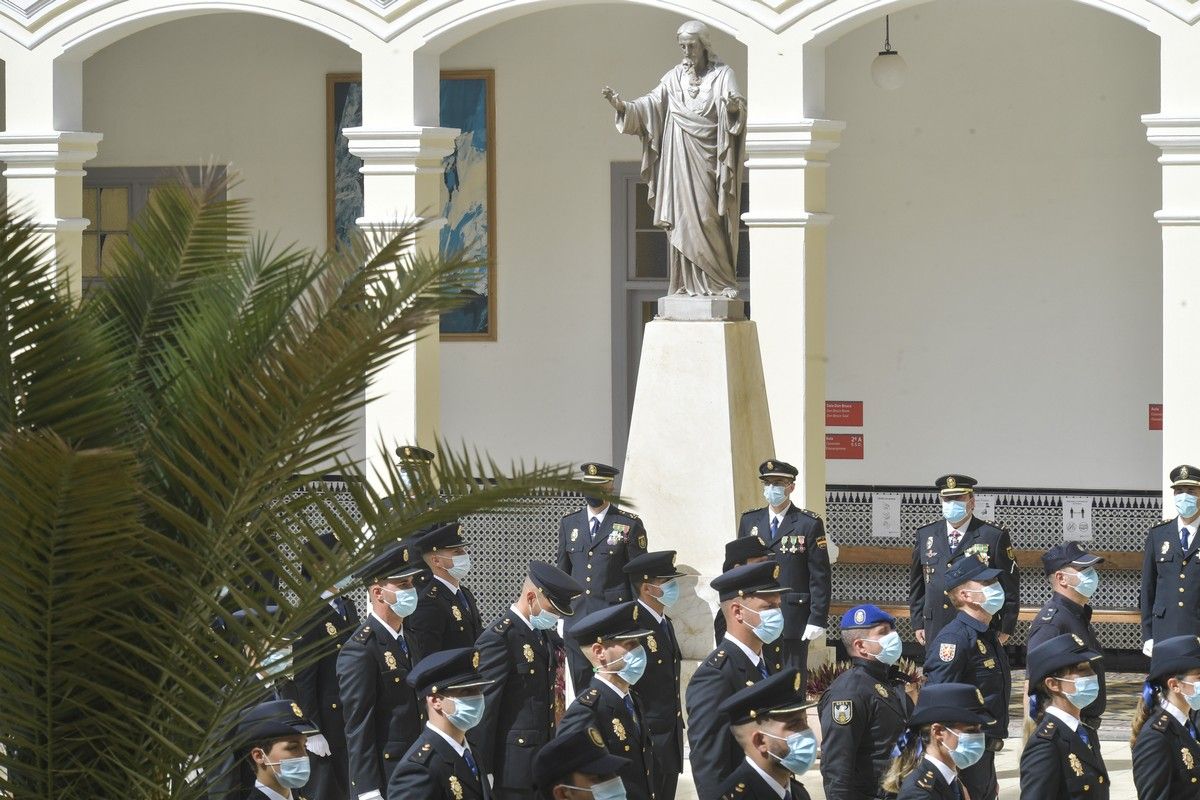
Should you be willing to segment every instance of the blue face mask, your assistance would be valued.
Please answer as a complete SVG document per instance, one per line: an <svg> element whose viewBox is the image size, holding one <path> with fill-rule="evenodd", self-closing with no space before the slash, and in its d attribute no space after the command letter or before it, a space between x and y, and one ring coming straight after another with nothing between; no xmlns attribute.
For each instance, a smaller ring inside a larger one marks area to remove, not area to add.
<svg viewBox="0 0 1200 800"><path fill-rule="evenodd" d="M1099 578L1095 568L1089 568L1080 572L1075 575L1079 582L1073 586L1074 590L1086 598L1091 598L1098 588Z"/></svg>
<svg viewBox="0 0 1200 800"><path fill-rule="evenodd" d="M680 592L678 583L676 579L672 579L658 586L661 593L658 599L664 606L669 607L673 605L678 601Z"/></svg>
<svg viewBox="0 0 1200 800"><path fill-rule="evenodd" d="M418 598L416 588L405 589L393 590L395 595L395 601L390 604L391 610L400 617L406 617L411 615L417 606Z"/></svg>
<svg viewBox="0 0 1200 800"><path fill-rule="evenodd" d="M648 659L645 648L640 644L626 653L622 658L610 663L609 667L617 663L624 662L625 666L615 672L610 669L600 671L607 674L616 674L627 683L631 685L636 684L644 674Z"/></svg>
<svg viewBox="0 0 1200 800"><path fill-rule="evenodd" d="M466 577L470 570L471 564L470 554L461 554L452 556L452 566L447 569L448 573L456 580L460 581Z"/></svg>
<svg viewBox="0 0 1200 800"><path fill-rule="evenodd" d="M769 754L775 758L788 770L797 776L801 775L809 769L814 761L817 747L815 736L811 731L801 731L790 734L786 739L763 732L765 736L774 739L786 741L788 745L788 753L781 758L773 753Z"/></svg>
<svg viewBox="0 0 1200 800"><path fill-rule="evenodd" d="M1184 493L1176 493L1174 496L1174 504L1178 514L1186 519L1196 515L1198 507L1198 501L1196 497L1190 494Z"/></svg>
<svg viewBox="0 0 1200 800"><path fill-rule="evenodd" d="M764 497L769 504L774 507L778 507L782 505L787 498L787 493L785 487L771 484L766 484L763 489L763 493Z"/></svg>
<svg viewBox="0 0 1200 800"><path fill-rule="evenodd" d="M578 787L565 784L558 784L566 788L577 791L590 793L595 800L627 800L627 794L621 777L616 777L607 781L595 784L591 787Z"/></svg>
<svg viewBox="0 0 1200 800"><path fill-rule="evenodd" d="M983 733L963 733L955 731L958 741L956 747L950 751L951 757L958 769L965 769L977 763L982 757L985 750L985 737Z"/></svg>
<svg viewBox="0 0 1200 800"><path fill-rule="evenodd" d="M1081 710L1085 708L1095 701L1099 694L1099 682L1097 676L1081 676L1074 678L1060 678L1061 681L1073 684L1076 690L1072 693L1064 692L1064 696L1074 705Z"/></svg>
<svg viewBox="0 0 1200 800"><path fill-rule="evenodd" d="M886 665L894 665L899 659L902 653L902 642L900 636L894 631L893 631L876 640L869 639L865 640L879 644L881 648L880 653L873 655L873 658Z"/></svg>
<svg viewBox="0 0 1200 800"><path fill-rule="evenodd" d="M976 592L983 594L983 600L980 604L981 608L987 613L991 615L995 614L1003 607L1005 600L1005 591L997 582L984 586Z"/></svg>
<svg viewBox="0 0 1200 800"><path fill-rule="evenodd" d="M559 618L554 614L542 608L537 614L531 616L530 621L531 625L538 630L553 630L557 628Z"/></svg>
<svg viewBox="0 0 1200 800"><path fill-rule="evenodd" d="M482 718L485 705L485 699L483 695L451 698L456 706L454 712L446 714L447 719L460 730L465 731L469 730L476 726Z"/></svg>
<svg viewBox="0 0 1200 800"><path fill-rule="evenodd" d="M279 782L282 786L290 789L303 787L308 781L310 776L310 764L308 755L294 758L284 759L278 762L263 762L270 766L277 766L276 775Z"/></svg>
<svg viewBox="0 0 1200 800"><path fill-rule="evenodd" d="M967 517L967 506L966 502L959 500L942 500L942 512L945 519L952 524L957 524Z"/></svg>
<svg viewBox="0 0 1200 800"><path fill-rule="evenodd" d="M1192 693L1183 695L1190 709L1194 711L1200 711L1200 682L1191 682L1181 679L1181 683L1193 686Z"/></svg>
<svg viewBox="0 0 1200 800"><path fill-rule="evenodd" d="M744 607L745 609L758 614L760 619L759 625L752 628L754 633L765 645L773 642L781 635L784 625L784 619L781 609L766 609L760 612Z"/></svg>

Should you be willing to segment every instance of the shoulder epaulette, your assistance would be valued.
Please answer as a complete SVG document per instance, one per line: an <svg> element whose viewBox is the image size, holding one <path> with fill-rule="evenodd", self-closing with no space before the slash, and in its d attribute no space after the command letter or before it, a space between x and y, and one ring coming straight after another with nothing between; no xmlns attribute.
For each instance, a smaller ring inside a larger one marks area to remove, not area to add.
<svg viewBox="0 0 1200 800"><path fill-rule="evenodd" d="M1165 732L1169 726L1171 717L1169 713L1164 712L1158 716L1152 724L1153 729L1160 732Z"/></svg>
<svg viewBox="0 0 1200 800"><path fill-rule="evenodd" d="M1058 610L1056 606L1048 606L1043 609L1040 619L1043 621L1050 621L1054 617Z"/></svg>
<svg viewBox="0 0 1200 800"><path fill-rule="evenodd" d="M598 690L594 688L589 688L576 698L581 704L590 708L594 707L600 696L600 694Z"/></svg>
<svg viewBox="0 0 1200 800"><path fill-rule="evenodd" d="M628 510L624 509L619 509L619 513L624 516L630 519L640 521L640 517L639 517L634 513Z"/></svg>
<svg viewBox="0 0 1200 800"><path fill-rule="evenodd" d="M760 507L751 509L742 512L742 516L756 513L765 509L765 507Z"/></svg>
<svg viewBox="0 0 1200 800"><path fill-rule="evenodd" d="M511 618L505 617L493 626L493 630L497 633L502 634L511 626L512 622Z"/></svg>
<svg viewBox="0 0 1200 800"><path fill-rule="evenodd" d="M437 596L437 594L440 584L438 581L430 581L428 590L427 591L427 596L432 598Z"/></svg>
<svg viewBox="0 0 1200 800"><path fill-rule="evenodd" d="M815 519L821 519L820 515L812 511L807 509L801 508L800 512L811 517Z"/></svg>
<svg viewBox="0 0 1200 800"><path fill-rule="evenodd" d="M728 658L727 652L723 649L718 649L707 659L706 663L711 666L720 668Z"/></svg>
<svg viewBox="0 0 1200 800"><path fill-rule="evenodd" d="M934 784L933 783L935 779L933 770L927 770L917 781L918 786L924 789L932 789Z"/></svg>
<svg viewBox="0 0 1200 800"><path fill-rule="evenodd" d="M353 635L352 639L357 642L362 643L366 643L371 637L373 633L373 629L368 625L364 625L358 632Z"/></svg>
<svg viewBox="0 0 1200 800"><path fill-rule="evenodd" d="M424 765L428 763L433 754L432 746L426 741L420 748L416 748L410 756L410 761Z"/></svg>
<svg viewBox="0 0 1200 800"><path fill-rule="evenodd" d="M1044 720L1036 732L1037 737L1047 740L1053 739L1056 735L1056 726L1053 720Z"/></svg>

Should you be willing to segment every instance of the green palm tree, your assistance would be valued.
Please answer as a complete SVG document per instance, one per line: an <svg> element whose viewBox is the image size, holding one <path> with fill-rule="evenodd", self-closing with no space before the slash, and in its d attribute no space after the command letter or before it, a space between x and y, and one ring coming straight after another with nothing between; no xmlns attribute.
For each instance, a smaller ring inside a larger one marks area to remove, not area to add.
<svg viewBox="0 0 1200 800"><path fill-rule="evenodd" d="M383 545L439 521L485 510L513 508L534 489L569 486L565 469L546 465L506 472L483 456L441 448L430 478L407 490L394 466L365 481L343 452L374 375L454 304L470 271L462 260L414 255L418 226L401 224L385 235L356 235L347 248L329 254L276 246L251 235L247 203L223 200L226 185L210 179L157 192L117 256L104 289L74 303L46 270L47 254L33 225L18 215L0 211L0 674L0 796L23 798L188 798L201 796L220 759L238 711L259 696L256 666L321 606L320 590L367 563ZM336 504L313 501L306 476L332 462L346 478L363 523ZM234 618L234 608L263 609L275 603L287 612ZM314 541L317 529L331 530L342 545L331 550ZM282 553L293 553L312 580L295 567L281 569ZM295 653L296 667L318 654ZM218 618L231 636L213 632Z"/></svg>

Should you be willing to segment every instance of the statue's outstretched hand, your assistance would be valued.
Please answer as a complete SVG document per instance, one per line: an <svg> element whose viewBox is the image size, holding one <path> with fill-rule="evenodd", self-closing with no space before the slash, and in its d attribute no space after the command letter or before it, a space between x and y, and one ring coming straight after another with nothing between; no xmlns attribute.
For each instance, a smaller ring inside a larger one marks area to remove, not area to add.
<svg viewBox="0 0 1200 800"><path fill-rule="evenodd" d="M625 103L620 98L619 94L610 87L606 85L602 91L602 95L618 113L624 113L625 109Z"/></svg>
<svg viewBox="0 0 1200 800"><path fill-rule="evenodd" d="M744 98L736 94L730 93L727 98L727 109L729 114L737 114L744 110L745 106L745 102Z"/></svg>

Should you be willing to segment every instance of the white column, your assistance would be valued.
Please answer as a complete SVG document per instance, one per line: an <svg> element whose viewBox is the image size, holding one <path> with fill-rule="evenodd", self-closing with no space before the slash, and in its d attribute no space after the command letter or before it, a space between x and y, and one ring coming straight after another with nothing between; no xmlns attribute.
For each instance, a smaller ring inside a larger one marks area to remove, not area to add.
<svg viewBox="0 0 1200 800"><path fill-rule="evenodd" d="M776 457L794 463L800 471L794 502L823 515L825 486L824 425L825 380L826 230L831 218L825 213L827 156L838 144L845 123L809 116L823 102L820 89L807 89L823 82L823 53L813 65L806 64L802 44L781 37L776 44L749 48L747 151L750 198L749 212L742 217L749 227L751 268L751 315L758 325Z"/></svg>
<svg viewBox="0 0 1200 800"><path fill-rule="evenodd" d="M82 196L83 164L95 157L102 134L82 132L82 72L78 65L59 63L30 54L9 57L5 69L6 130L0 134L0 158L5 164L9 208L29 216L37 227L50 239L52 263L58 264L59 277L76 298L81 295L82 281L81 264L82 232L89 222L82 215Z"/></svg>
<svg viewBox="0 0 1200 800"><path fill-rule="evenodd" d="M1162 170L1162 209L1154 215L1161 225L1163 246L1162 280L1163 300L1163 470L1160 476L1166 497L1165 514L1172 515L1167 471L1180 463L1196 464L1200 457L1200 415L1195 414L1196 397L1200 396L1200 371L1188 368L1196 358L1195 337L1200 328L1200 79L1200 30L1181 26L1161 38L1161 113L1143 115L1149 141L1163 151L1158 160Z"/></svg>
<svg viewBox="0 0 1200 800"><path fill-rule="evenodd" d="M364 160L364 214L357 223L364 228L420 218L428 219L439 210L443 158L452 152L456 130L438 127L438 57L423 56L402 40L365 51L362 60L363 84L363 126L344 130L351 152ZM438 329L435 323L412 345L375 376L368 391L369 403L364 414L367 468L373 478L378 458L390 458L397 444L413 444L433 448L440 424L440 375ZM418 248L437 248L436 219L418 240ZM385 443L387 456L381 456L379 442Z"/></svg>

